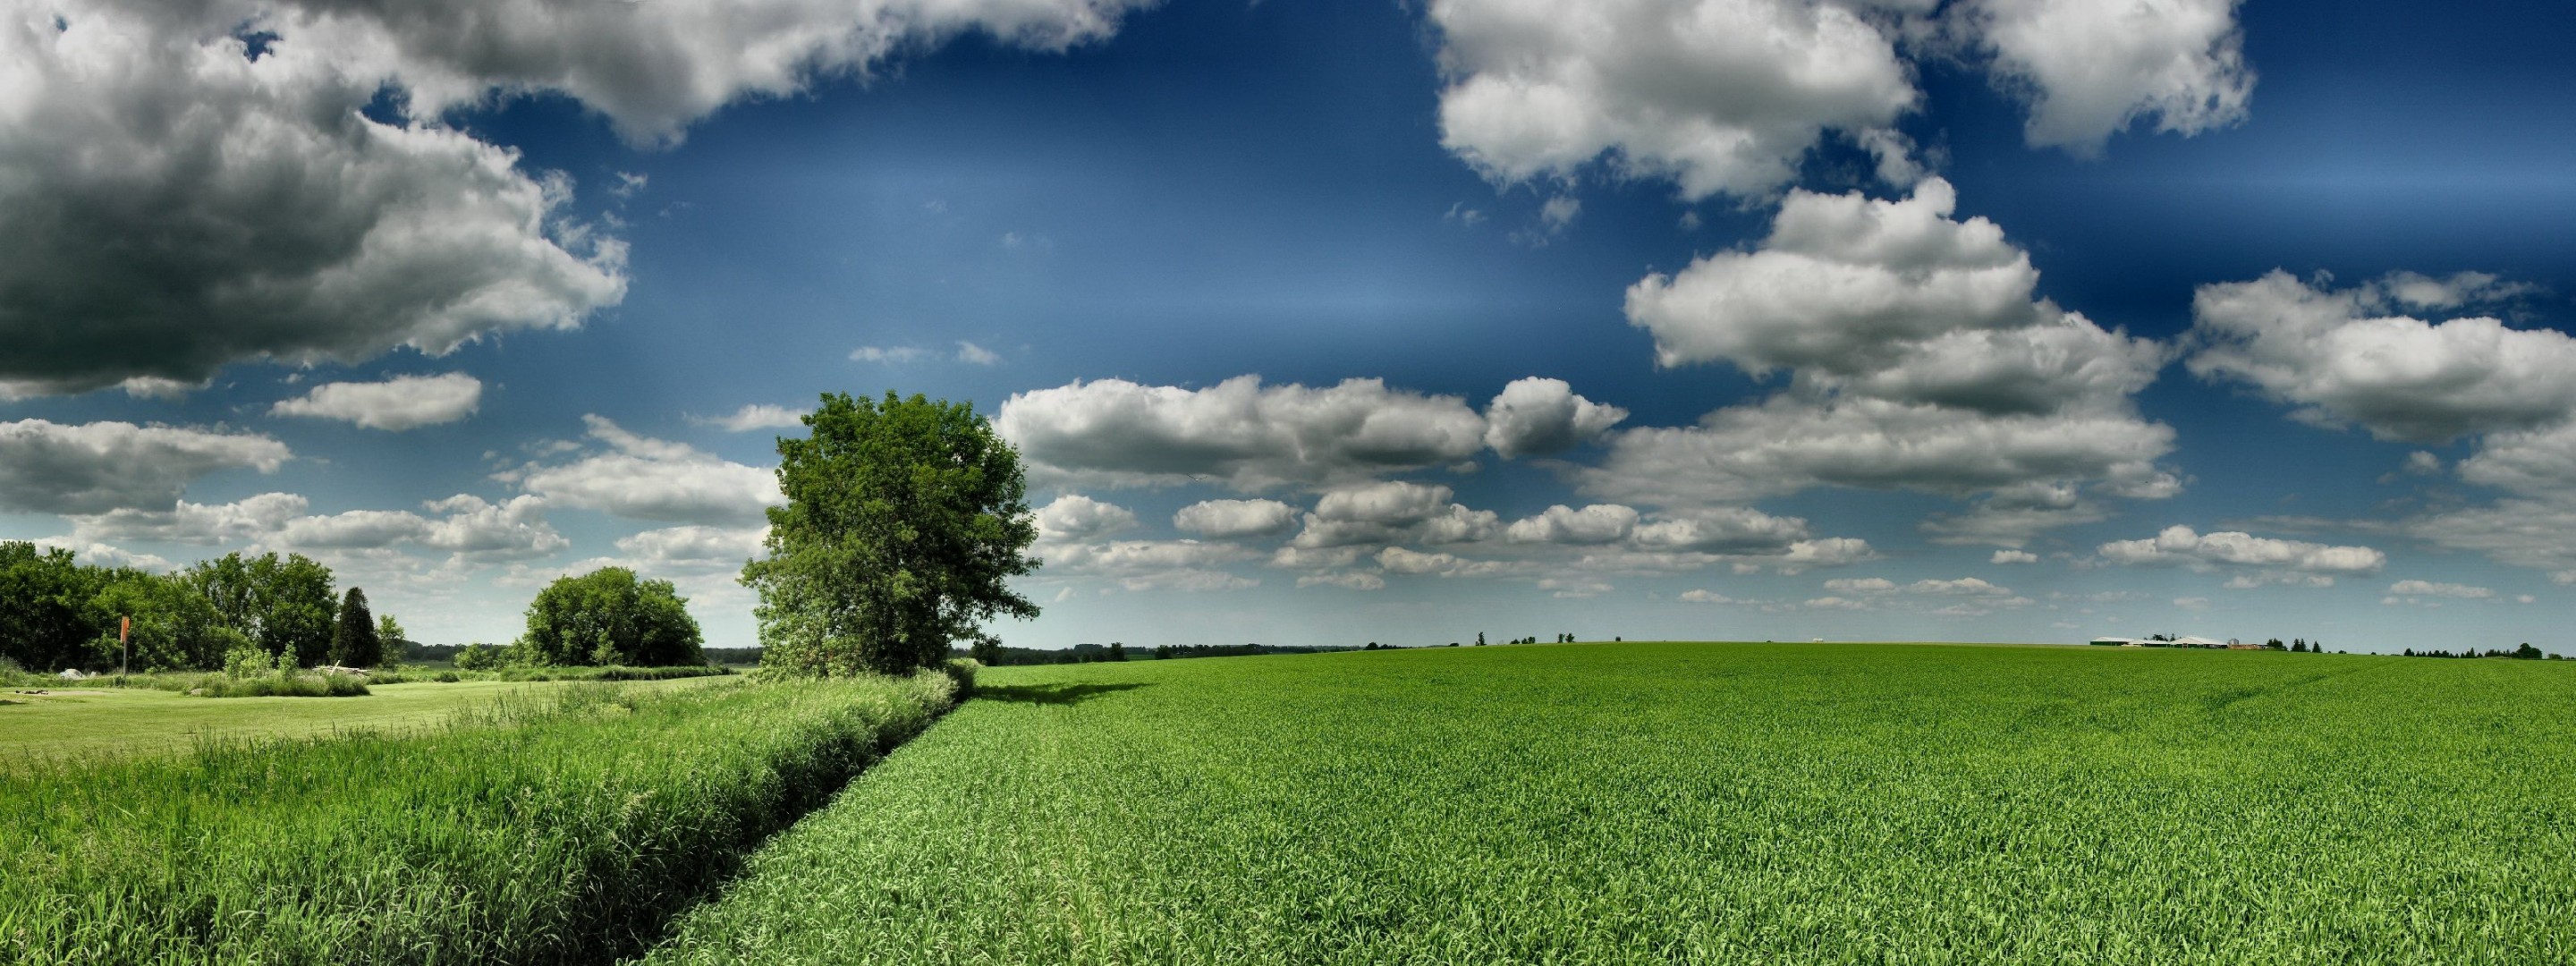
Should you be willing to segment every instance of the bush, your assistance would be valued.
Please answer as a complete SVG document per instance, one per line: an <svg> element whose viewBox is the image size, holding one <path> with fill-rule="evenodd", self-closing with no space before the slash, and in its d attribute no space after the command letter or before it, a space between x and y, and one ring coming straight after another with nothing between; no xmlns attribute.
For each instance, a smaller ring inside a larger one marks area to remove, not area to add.
<svg viewBox="0 0 2576 966"><path fill-rule="evenodd" d="M506 663L507 653L500 649L488 647L479 642L469 644L455 656L454 663L459 670L478 671L495 669Z"/></svg>
<svg viewBox="0 0 2576 966"><path fill-rule="evenodd" d="M561 577L538 593L526 613L526 633L517 647L530 663L550 665L614 665L669 666L704 663L702 632L669 580L640 580L631 569L606 567L578 577Z"/></svg>
<svg viewBox="0 0 2576 966"><path fill-rule="evenodd" d="M225 675L213 675L200 678L190 693L209 698L251 697L343 697L369 695L368 684L355 676L335 674L274 674L260 677L236 677Z"/></svg>

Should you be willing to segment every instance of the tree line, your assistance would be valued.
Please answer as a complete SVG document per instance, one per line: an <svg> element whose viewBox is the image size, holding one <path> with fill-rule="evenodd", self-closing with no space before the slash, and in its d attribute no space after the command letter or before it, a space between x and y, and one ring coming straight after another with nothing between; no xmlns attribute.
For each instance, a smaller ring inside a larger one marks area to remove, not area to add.
<svg viewBox="0 0 2576 966"><path fill-rule="evenodd" d="M79 563L72 551L11 540L0 544L0 658L30 670L209 670L259 661L270 666L375 665L383 659L385 640L403 637L398 622L371 615L363 589L335 590L330 568L301 554L249 556L236 552L168 574Z"/></svg>

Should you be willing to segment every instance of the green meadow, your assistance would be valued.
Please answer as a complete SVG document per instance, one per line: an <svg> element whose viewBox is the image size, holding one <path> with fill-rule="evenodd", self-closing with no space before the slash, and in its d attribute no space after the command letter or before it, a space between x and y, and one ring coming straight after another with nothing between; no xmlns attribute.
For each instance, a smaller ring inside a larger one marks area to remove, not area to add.
<svg viewBox="0 0 2576 966"><path fill-rule="evenodd" d="M1637 643L1446 649L987 669L983 693L755 854L718 900L693 908L651 955L653 963L2535 963L2576 961L2576 664L2300 654L2022 647Z"/></svg>

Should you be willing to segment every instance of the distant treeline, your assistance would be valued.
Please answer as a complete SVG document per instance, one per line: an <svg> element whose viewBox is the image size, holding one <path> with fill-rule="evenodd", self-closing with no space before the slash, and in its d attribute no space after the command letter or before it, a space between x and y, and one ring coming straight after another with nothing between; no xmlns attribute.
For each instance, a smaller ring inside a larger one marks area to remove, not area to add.
<svg viewBox="0 0 2576 966"><path fill-rule="evenodd" d="M2456 652L2441 650L2424 650L2408 649L2403 652L2404 656L2450 658L2499 658L2533 660L2561 660L2560 654L2546 653L2526 642L2511 650L2497 649L2484 650L2466 649Z"/></svg>
<svg viewBox="0 0 2576 966"><path fill-rule="evenodd" d="M298 667L329 661L343 597L334 586L330 568L299 554L248 557L237 552L169 574L79 563L71 551L20 541L0 542L0 660L34 672L65 669L206 670L225 667L238 653L288 660Z"/></svg>

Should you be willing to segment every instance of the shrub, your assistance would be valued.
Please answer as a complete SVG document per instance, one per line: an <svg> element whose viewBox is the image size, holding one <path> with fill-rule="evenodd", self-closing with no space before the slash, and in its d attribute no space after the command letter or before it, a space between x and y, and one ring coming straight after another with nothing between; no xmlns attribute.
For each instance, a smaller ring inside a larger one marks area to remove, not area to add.
<svg viewBox="0 0 2576 966"><path fill-rule="evenodd" d="M703 663L701 630L669 580L640 580L631 569L606 567L581 576L559 578L537 594L526 613L527 630L518 647L532 663L551 665L611 665L668 666Z"/></svg>
<svg viewBox="0 0 2576 966"><path fill-rule="evenodd" d="M335 674L274 674L260 677L236 677L225 675L211 675L200 678L190 692L208 698L252 697L334 697L363 696L370 693L368 685L355 676Z"/></svg>

